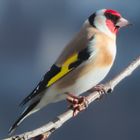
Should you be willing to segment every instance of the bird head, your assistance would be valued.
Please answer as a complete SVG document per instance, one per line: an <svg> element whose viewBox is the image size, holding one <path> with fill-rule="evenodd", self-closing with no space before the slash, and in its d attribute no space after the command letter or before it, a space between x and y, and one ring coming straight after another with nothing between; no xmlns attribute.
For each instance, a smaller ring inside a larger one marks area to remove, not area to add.
<svg viewBox="0 0 140 140"><path fill-rule="evenodd" d="M124 27L130 24L125 18L123 18L121 14L117 11L109 9L103 9L99 10L92 14L88 19L89 22L91 26L95 27L96 28L100 31L106 33L108 35L112 36L116 35L116 34L120 28Z"/></svg>

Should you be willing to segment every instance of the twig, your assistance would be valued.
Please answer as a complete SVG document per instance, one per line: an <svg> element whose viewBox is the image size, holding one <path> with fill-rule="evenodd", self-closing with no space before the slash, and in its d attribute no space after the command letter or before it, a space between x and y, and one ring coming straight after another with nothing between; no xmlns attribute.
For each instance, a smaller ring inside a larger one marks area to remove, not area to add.
<svg viewBox="0 0 140 140"><path fill-rule="evenodd" d="M26 132L22 134L15 136L13 136L9 138L3 139L6 140L28 140L32 138L34 140L38 138L40 140L44 140L48 137L56 130L59 128L66 122L73 117L73 111L74 110L70 109L68 110L62 114L58 116L57 116L55 120L51 121L47 124L39 128L29 132ZM112 90L125 78L130 75L134 70L140 66L140 56L135 60L126 68L119 74L114 78L108 82L104 84L105 95L106 94L107 94ZM101 93L97 91L95 91L91 93L86 97L88 101L88 104L92 103L92 102L101 97Z"/></svg>

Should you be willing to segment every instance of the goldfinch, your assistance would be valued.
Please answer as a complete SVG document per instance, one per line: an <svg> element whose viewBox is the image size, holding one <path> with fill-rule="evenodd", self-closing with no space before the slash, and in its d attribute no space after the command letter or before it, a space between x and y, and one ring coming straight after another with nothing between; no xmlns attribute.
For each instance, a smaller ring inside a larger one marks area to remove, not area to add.
<svg viewBox="0 0 140 140"><path fill-rule="evenodd" d="M19 124L28 116L38 111L42 108L51 103L54 103L63 100L67 98L72 101L70 98L76 99L82 93L87 91L98 84L99 82L103 80L110 70L113 64L116 54L116 37L118 30L122 27L129 25L128 21L122 17L120 13L114 10L108 9L101 9L92 14L88 18L84 23L81 29L78 33L70 42L64 49L54 64L50 69L44 76L43 78L32 92L22 101L21 105L26 105L24 104L29 103L28 107L26 108L18 119L9 130L10 133L14 131Z"/></svg>

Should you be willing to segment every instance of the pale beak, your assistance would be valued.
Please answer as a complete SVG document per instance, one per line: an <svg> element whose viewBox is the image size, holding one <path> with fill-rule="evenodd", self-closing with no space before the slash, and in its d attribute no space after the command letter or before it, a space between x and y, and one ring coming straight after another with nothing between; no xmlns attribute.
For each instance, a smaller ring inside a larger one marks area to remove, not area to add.
<svg viewBox="0 0 140 140"><path fill-rule="evenodd" d="M124 27L129 25L133 25L129 23L129 21L124 18L120 18L116 25L116 27L120 27L118 28Z"/></svg>

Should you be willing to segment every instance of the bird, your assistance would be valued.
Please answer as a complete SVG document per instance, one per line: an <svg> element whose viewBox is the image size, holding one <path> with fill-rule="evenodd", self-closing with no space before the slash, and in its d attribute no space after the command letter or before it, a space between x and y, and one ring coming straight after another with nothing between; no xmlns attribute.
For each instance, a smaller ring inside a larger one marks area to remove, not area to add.
<svg viewBox="0 0 140 140"><path fill-rule="evenodd" d="M14 131L25 118L38 111L44 107L51 103L55 103L66 99L72 104L75 112L80 110L79 104L85 101L85 98L81 97L80 95L85 92L89 90L93 87L99 84L106 76L110 70L114 62L116 54L116 38L118 34L119 29L126 26L130 25L129 21L123 17L118 11L110 9L100 9L90 15L84 22L80 30L74 37L66 46L56 61L48 71L46 72L41 80L29 95L21 102L21 106L27 104L27 106L17 120L12 126L9 130L9 133L13 133Z"/></svg>

